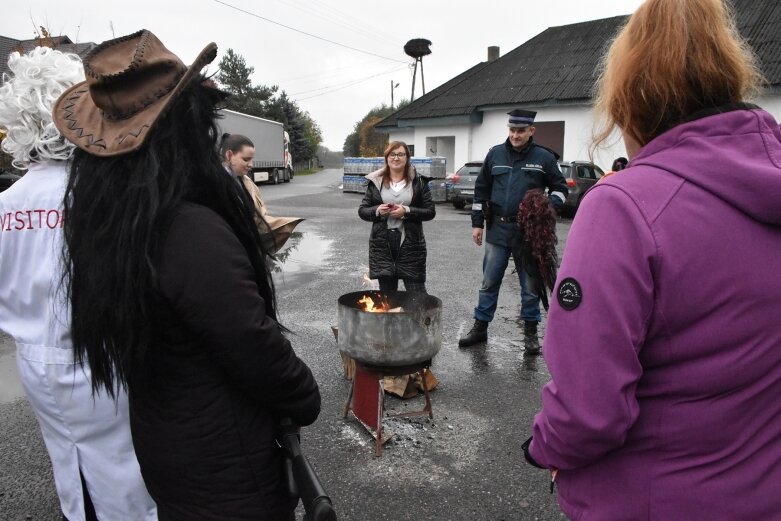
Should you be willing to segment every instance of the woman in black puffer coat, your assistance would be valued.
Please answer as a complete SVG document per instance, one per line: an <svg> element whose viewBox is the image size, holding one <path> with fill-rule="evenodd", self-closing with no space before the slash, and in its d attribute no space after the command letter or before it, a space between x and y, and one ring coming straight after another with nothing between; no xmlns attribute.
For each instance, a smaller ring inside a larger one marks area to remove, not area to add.
<svg viewBox="0 0 781 521"><path fill-rule="evenodd" d="M384 153L385 167L366 176L368 183L366 193L358 211L360 218L373 223L369 243L369 277L378 280L380 291L398 290L398 280L403 279L406 290L425 292L426 268L426 243L421 222L435 218L435 210L427 180L417 174L412 166L408 147L404 142L394 141L387 146Z"/></svg>

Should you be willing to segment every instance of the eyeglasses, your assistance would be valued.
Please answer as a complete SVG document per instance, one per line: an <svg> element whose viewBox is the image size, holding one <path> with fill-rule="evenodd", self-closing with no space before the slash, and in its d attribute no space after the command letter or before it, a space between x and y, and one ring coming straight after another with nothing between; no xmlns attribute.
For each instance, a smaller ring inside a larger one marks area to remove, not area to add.
<svg viewBox="0 0 781 521"><path fill-rule="evenodd" d="M401 152L403 153L391 153L387 156L390 158L397 158L401 159L406 157L407 155L408 154Z"/></svg>

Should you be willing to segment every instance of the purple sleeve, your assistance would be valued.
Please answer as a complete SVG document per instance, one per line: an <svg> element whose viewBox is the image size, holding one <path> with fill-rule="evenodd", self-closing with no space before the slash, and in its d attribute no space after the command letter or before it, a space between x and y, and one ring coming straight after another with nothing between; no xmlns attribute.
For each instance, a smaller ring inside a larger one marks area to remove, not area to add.
<svg viewBox="0 0 781 521"><path fill-rule="evenodd" d="M619 188L606 183L593 189L584 200L570 231L551 304L543 351L552 378L542 391L542 410L535 416L530 453L537 462L548 468L571 469L585 466L623 444L639 413L635 392L643 371L638 356L643 344L654 302L653 271L657 251L651 230L636 203ZM580 290L580 299L572 296L562 304L559 295L562 282L573 278Z"/></svg>

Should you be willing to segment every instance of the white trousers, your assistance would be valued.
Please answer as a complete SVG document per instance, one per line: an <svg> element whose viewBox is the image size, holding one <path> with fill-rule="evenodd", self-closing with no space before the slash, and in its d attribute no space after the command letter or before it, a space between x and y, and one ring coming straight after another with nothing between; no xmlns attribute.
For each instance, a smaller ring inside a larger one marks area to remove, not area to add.
<svg viewBox="0 0 781 521"><path fill-rule="evenodd" d="M89 368L74 363L72 349L38 346L17 343L17 366L29 401L37 417L52 464L55 482L63 513L71 521L84 521L84 501L79 472L83 475L98 518L102 521L157 521L156 504L147 493L133 448L129 425L127 396L123 392L114 401L104 392L92 395Z"/></svg>

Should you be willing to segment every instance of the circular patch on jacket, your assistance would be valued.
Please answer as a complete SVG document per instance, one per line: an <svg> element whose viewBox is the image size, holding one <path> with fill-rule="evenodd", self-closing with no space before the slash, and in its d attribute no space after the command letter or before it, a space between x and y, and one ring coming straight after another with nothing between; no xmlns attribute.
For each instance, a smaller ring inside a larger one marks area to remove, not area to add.
<svg viewBox="0 0 781 521"><path fill-rule="evenodd" d="M573 310L578 307L582 300L582 293L580 284L573 278L569 277L562 280L559 286L557 294L557 299L562 308L569 311Z"/></svg>

